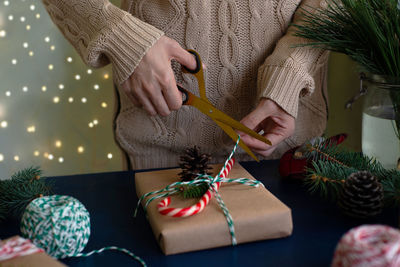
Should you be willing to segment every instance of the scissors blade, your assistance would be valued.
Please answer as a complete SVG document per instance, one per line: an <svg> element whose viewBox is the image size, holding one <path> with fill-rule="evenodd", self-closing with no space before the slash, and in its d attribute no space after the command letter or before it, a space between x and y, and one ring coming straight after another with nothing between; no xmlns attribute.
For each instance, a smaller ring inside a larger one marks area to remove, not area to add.
<svg viewBox="0 0 400 267"><path fill-rule="evenodd" d="M194 97L189 105L192 105L211 118L216 122L218 121L230 126L235 129L245 133L269 145L272 145L270 141L263 136L257 133L229 116L216 108L214 106L198 97Z"/></svg>
<svg viewBox="0 0 400 267"><path fill-rule="evenodd" d="M238 135L233 129L233 128L219 121L215 120L213 120L223 131L231 137L234 142L236 142L238 137ZM255 155L241 139L239 142L239 146L241 146L246 153L247 153L254 159L258 162L259 162L259 160Z"/></svg>

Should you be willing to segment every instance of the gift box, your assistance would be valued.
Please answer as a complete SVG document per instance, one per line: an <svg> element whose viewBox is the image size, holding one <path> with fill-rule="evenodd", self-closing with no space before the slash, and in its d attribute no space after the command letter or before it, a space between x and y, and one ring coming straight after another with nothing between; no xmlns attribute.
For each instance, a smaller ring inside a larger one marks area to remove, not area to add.
<svg viewBox="0 0 400 267"><path fill-rule="evenodd" d="M292 223L291 210L263 186L253 187L235 183L222 183L219 192L234 222L235 234L238 244L255 241L286 237L291 235L293 227ZM147 215L155 237L159 244L162 251L167 255L231 245L232 241L226 218L214 197L202 212L193 216L182 218L177 218L161 215L157 208L158 200L152 201L147 208ZM136 190L139 197L149 192L161 189L179 180L178 175L181 169L170 169L166 170L136 173L135 178ZM242 178L255 179L237 162L230 172L227 178ZM172 196L171 207L184 207L196 203L197 199L184 199L179 196ZM221 169L223 165L213 165L214 175Z"/></svg>
<svg viewBox="0 0 400 267"><path fill-rule="evenodd" d="M18 236L15 236L8 239L0 241L0 267L12 267L16 266L21 267L27 266L32 267L40 267L44 266L49 267L65 267L65 265L52 258L48 255L41 249L36 247L31 241Z"/></svg>

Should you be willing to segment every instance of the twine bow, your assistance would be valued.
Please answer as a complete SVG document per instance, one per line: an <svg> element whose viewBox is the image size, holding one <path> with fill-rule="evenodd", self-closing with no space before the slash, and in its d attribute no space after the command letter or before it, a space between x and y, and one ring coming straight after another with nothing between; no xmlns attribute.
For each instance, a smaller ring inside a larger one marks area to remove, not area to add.
<svg viewBox="0 0 400 267"><path fill-rule="evenodd" d="M237 245L233 220L230 214L228 209L219 193L217 188L216 183L237 183L254 187L258 187L260 185L264 186L260 181L244 178L230 179L222 177L221 176L235 152L239 143L240 139L240 134L233 149L221 170L215 177L209 175L203 174L198 174L197 178L191 181L185 182L176 182L169 185L162 189L150 192L144 194L140 197L135 210L134 215L136 217L138 209L141 203L145 198L150 197L146 202L143 208L146 215L147 215L147 208L150 203L154 200L170 196L179 192L182 185L193 185L197 186L204 182L209 184L210 189L212 190L219 205L222 210L227 221L232 241L232 245Z"/></svg>

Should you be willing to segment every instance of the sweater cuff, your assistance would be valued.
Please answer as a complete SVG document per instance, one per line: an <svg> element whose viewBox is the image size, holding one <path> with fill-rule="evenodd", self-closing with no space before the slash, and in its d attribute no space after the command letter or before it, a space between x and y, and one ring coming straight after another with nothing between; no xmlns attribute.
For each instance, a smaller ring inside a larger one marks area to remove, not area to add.
<svg viewBox="0 0 400 267"><path fill-rule="evenodd" d="M134 17L125 11L121 20L119 20L116 27L112 28L112 33L108 42L105 53L111 62L113 67L113 75L115 82L119 85L129 78L148 50L150 48L155 44L158 39L164 35L162 31L149 24L142 21Z"/></svg>
<svg viewBox="0 0 400 267"><path fill-rule="evenodd" d="M302 96L310 95L314 89L314 79L307 73L300 71L295 71L293 68L267 65L260 68L258 74L258 83L257 85L259 98L265 97L270 99L277 103L282 108L293 117L297 118L299 97Z"/></svg>

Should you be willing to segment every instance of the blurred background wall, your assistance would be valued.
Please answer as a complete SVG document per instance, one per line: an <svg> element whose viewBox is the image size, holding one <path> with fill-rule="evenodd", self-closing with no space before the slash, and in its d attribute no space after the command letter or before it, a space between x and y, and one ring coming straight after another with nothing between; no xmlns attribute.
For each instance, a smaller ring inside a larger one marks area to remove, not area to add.
<svg viewBox="0 0 400 267"><path fill-rule="evenodd" d="M326 136L331 136L340 133L348 133L348 139L342 144L350 149L357 151L361 151L361 134L362 108L363 97L359 98L353 105L351 110L344 108L346 102L357 94L360 88L359 73L355 63L346 56L342 54L335 53L331 53L329 60L328 85L330 112L329 113L329 118L326 132Z"/></svg>
<svg viewBox="0 0 400 267"><path fill-rule="evenodd" d="M1 0L0 5L0 179L7 179L13 173L29 166L40 166L46 176L74 174L79 173L118 171L124 168L123 155L114 141L112 125L114 110L114 94L110 66L96 70L84 65L78 55L51 21L40 0ZM344 55L332 54L330 60L329 83L330 116L327 131L328 136L343 132L350 134L345 146L360 151L361 102L355 104L352 111L343 109L345 102L357 92L359 84L355 65ZM113 1L119 7L119 0Z"/></svg>
<svg viewBox="0 0 400 267"><path fill-rule="evenodd" d="M52 22L40 0L1 0L0 5L0 145L0 178L6 179L14 172L30 166L40 166L44 171L44 175L56 175L121 170L123 166L122 155L113 138L112 122L114 110L114 93L110 66L96 70L85 66L77 54Z"/></svg>

